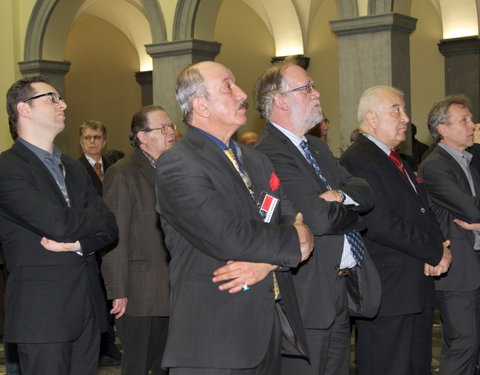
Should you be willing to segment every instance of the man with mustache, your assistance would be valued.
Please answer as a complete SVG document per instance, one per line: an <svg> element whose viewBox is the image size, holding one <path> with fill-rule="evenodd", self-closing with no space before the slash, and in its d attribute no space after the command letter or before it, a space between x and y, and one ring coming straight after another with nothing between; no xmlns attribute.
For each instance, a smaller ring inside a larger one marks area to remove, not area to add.
<svg viewBox="0 0 480 375"><path fill-rule="evenodd" d="M286 199L282 187L267 158L252 148L233 141L231 137L247 120L247 95L236 83L232 72L222 65L214 62L202 62L183 69L177 80L176 97L188 128L182 140L161 156L157 165L157 202L167 247L170 253L171 304L169 334L163 364L170 369L170 375L241 375L279 374L280 351L302 356L308 355L294 290L288 270L308 258L313 246L312 235Z"/></svg>
<svg viewBox="0 0 480 375"><path fill-rule="evenodd" d="M361 274L370 276L377 281L366 293L372 293L372 297L365 296L364 307L369 311L357 311L358 314L373 316L377 310L379 301L378 276L370 259L364 251L355 253L362 244L358 232L366 227L358 214L373 208L373 198L371 189L363 179L351 176L334 158L324 141L305 133L323 119L319 100L320 94L315 88L311 79L303 68L287 61L275 64L262 73L256 82L256 103L260 116L268 122L255 147L270 159L279 178L295 208L304 214L305 222L314 234L315 248L311 258L293 270L293 279L305 328L305 332L311 356L309 360L286 356L282 358L282 374L313 375L349 375L350 323L347 299L347 282L356 280Z"/></svg>
<svg viewBox="0 0 480 375"><path fill-rule="evenodd" d="M453 258L452 265L448 273L435 280L436 294L442 321L442 333L443 345L440 363L440 373L447 375L460 374L473 375L477 364L480 342L480 232L469 224L480 222L480 173L469 164L473 156L465 149L473 145L475 125L472 120L471 104L465 96L456 95L447 97L434 104L428 116L428 127L437 146L420 165L419 173L431 196L435 215L445 236L450 239Z"/></svg>
<svg viewBox="0 0 480 375"><path fill-rule="evenodd" d="M131 123L130 142L135 149L134 154L121 160L109 168L105 176L104 199L115 215L119 226L119 239L116 247L103 256L102 271L108 296L112 301L113 307L110 313L115 314L117 330L124 350L121 365L121 375L148 375L150 370L152 375L162 375L168 372L160 367L168 331L169 295L168 255L164 244L163 235L155 208L156 199L155 190L155 173L158 157L175 143L175 126L162 106L150 105L141 108L133 115Z"/></svg>
<svg viewBox="0 0 480 375"><path fill-rule="evenodd" d="M367 225L367 231L363 238L380 276L382 287L382 296L379 312L374 319L357 319L358 338L357 353L357 374L362 375L424 375L430 373L432 353L432 336L434 281L432 277L447 272L452 257L447 242L443 243L443 237L433 214L429 208L429 199L425 186L415 176L409 165L401 160L394 150L405 139L409 120L406 111L403 92L388 86L376 86L365 91L360 98L358 109L358 119L361 132L357 139L343 155L340 161L353 175L364 178L372 188L375 197L373 210L363 215Z"/></svg>

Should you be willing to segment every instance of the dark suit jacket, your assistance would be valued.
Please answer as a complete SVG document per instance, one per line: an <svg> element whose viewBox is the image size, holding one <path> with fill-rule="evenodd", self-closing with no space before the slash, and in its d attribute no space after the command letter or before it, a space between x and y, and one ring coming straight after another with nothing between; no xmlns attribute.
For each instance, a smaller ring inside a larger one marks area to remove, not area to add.
<svg viewBox="0 0 480 375"><path fill-rule="evenodd" d="M442 276L435 281L437 290L454 291L472 291L480 287L480 252L472 250L475 242L473 232L463 229L452 221L455 217L468 222L480 223L480 173L474 168L470 167L477 197L472 196L471 189L464 171L458 163L449 153L438 145L427 158L422 162L419 172L430 194L433 204L433 210L439 222L445 237L450 240L450 248L452 252L452 264L447 274Z"/></svg>
<svg viewBox="0 0 480 375"><path fill-rule="evenodd" d="M85 166L92 181L93 185L95 188L99 196L102 196L103 183L98 176L95 170L91 165L85 156L86 155L82 155L78 160ZM109 164L108 160L103 157L102 158L102 162L104 171L104 176L109 166L110 168L110 162Z"/></svg>
<svg viewBox="0 0 480 375"><path fill-rule="evenodd" d="M65 200L52 175L40 160L18 140L11 148L0 155L0 237L9 274L7 282L5 335L6 341L29 343L64 342L75 340L82 330L85 316L86 301L92 301L93 309L102 328L106 328L105 306L96 260L92 253L114 241L117 235L117 227L113 214L97 195L83 165L62 154L62 160L66 173L65 179L72 207L67 207ZM72 252L51 252L42 247L40 240L43 236L61 242L74 242L79 239L84 256Z"/></svg>
<svg viewBox="0 0 480 375"><path fill-rule="evenodd" d="M360 205L354 211L337 202L327 202L318 196L328 190L309 163L292 142L281 132L268 122L255 147L269 157L287 195L297 211L304 215L304 220L315 236L315 248L312 256L293 271L294 282L305 328L324 329L329 327L335 319L335 304L337 300L334 286L342 255L346 232L364 229L365 225L357 212L366 212L373 207L373 195L366 181L351 175L336 161L325 143L317 138L306 135L313 155L332 188L342 190ZM376 295L372 300L371 315L375 315L378 308L380 295L379 279L375 290L369 291ZM364 265L360 272L373 272L378 279L373 263L367 253Z"/></svg>
<svg viewBox="0 0 480 375"><path fill-rule="evenodd" d="M300 261L299 241L296 231L291 224L294 212L284 196L281 189L273 188L269 184L273 171L271 164L263 154L240 144L244 165L252 181L257 198L263 191L282 199L274 213L270 224L264 223L257 207L236 170L221 149L210 138L189 127L184 137L160 157L157 167L157 179L158 201L167 247L170 252L171 308L169 335L163 363L166 367L252 368L258 365L265 356L270 340L274 318L274 308L273 279L271 275L251 287L249 291L232 294L218 290L218 285L212 282L213 271L230 260L264 262L294 268ZM305 351L306 343L289 272L277 272L277 277L290 321Z"/></svg>
<svg viewBox="0 0 480 375"><path fill-rule="evenodd" d="M443 256L442 235L433 215L429 208L429 199L424 185L418 183L409 165L404 162L404 166L414 184L418 194L391 160L380 148L361 134L357 140L341 157L340 162L354 175L364 178L372 188L375 198L374 209L364 216L367 223L367 231L364 237L367 248L377 267L382 283L382 297L379 315L384 317L421 312L426 305L433 303L434 287L432 278L424 275L424 262L436 266Z"/></svg>
<svg viewBox="0 0 480 375"><path fill-rule="evenodd" d="M133 155L121 160L108 169L104 182L104 200L114 213L119 227L119 240L115 248L103 256L102 271L109 299L128 297L127 314L137 316L169 316L169 289L168 254L165 248L159 219L155 207L156 202L155 187L155 170L140 149L136 149Z"/></svg>

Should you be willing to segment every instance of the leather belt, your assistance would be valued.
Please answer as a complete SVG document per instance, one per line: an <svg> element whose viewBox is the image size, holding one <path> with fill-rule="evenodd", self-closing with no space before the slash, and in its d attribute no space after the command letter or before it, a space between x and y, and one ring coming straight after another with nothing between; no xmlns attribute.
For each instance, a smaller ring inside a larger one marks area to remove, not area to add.
<svg viewBox="0 0 480 375"><path fill-rule="evenodd" d="M348 276L350 274L350 270L347 268L343 269L339 269L337 273L337 278L342 278Z"/></svg>

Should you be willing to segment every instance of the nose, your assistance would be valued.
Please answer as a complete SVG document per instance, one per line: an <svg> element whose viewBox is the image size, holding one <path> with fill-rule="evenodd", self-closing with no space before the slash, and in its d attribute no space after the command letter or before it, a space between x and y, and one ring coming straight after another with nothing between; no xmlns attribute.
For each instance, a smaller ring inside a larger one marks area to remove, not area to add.
<svg viewBox="0 0 480 375"><path fill-rule="evenodd" d="M65 110L67 107L67 105L65 101L64 100L60 100L60 102L58 104L60 109Z"/></svg>
<svg viewBox="0 0 480 375"><path fill-rule="evenodd" d="M235 85L235 87L237 90L236 97L241 100L243 101L247 99L248 95L238 86Z"/></svg>
<svg viewBox="0 0 480 375"><path fill-rule="evenodd" d="M404 123L408 123L410 120L405 110L402 110L401 113L401 121Z"/></svg>
<svg viewBox="0 0 480 375"><path fill-rule="evenodd" d="M317 99L321 98L320 97L320 93L319 90L318 90L315 88L313 88L311 93L312 97L312 98Z"/></svg>

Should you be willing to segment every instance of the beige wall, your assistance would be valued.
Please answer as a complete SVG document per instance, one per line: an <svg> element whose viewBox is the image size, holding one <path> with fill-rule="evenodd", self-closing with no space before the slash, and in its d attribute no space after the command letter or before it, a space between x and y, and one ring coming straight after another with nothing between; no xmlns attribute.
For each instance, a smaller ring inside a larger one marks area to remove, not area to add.
<svg viewBox="0 0 480 375"><path fill-rule="evenodd" d="M141 106L140 87L135 80L135 72L139 70L139 63L138 56L132 44L119 30L99 18L89 15L82 15L73 26L68 36L65 51L65 59L71 62L70 70L66 77L66 95L68 107L66 114L67 136L67 153L74 157L79 157L81 150L79 144L78 129L82 122L90 119L102 121L108 128L107 148L121 150L127 153L131 152L128 139L131 118L134 112Z"/></svg>
<svg viewBox="0 0 480 375"><path fill-rule="evenodd" d="M338 64L338 45L336 36L330 31L329 21L333 20L338 18L335 0L325 0L319 10L312 23L309 33L305 54L311 59L308 71L321 95L320 99L322 108L330 121L330 127L328 135L328 144L330 148L335 155L339 155L341 146L340 142L339 119L339 87Z"/></svg>
<svg viewBox="0 0 480 375"><path fill-rule="evenodd" d="M218 14L215 32L215 41L222 43L221 51L216 60L231 69L237 79L237 83L249 96L248 100L250 105L248 114L249 118L247 125L240 130L240 134L246 131L253 131L260 132L265 123L257 116L253 99L253 88L256 77L265 69L270 66L270 62L275 53L274 40L263 22L255 12L243 2L236 0L224 0Z"/></svg>
<svg viewBox="0 0 480 375"><path fill-rule="evenodd" d="M417 0L412 1L411 16L418 19L416 29L411 36L411 109L412 117L411 121L417 126L417 134L416 138L427 144L431 144L431 138L427 128L427 119L428 113L434 101L438 100L444 96L445 90L444 58L439 51L437 45L442 38L442 26L440 18L430 0Z"/></svg>

